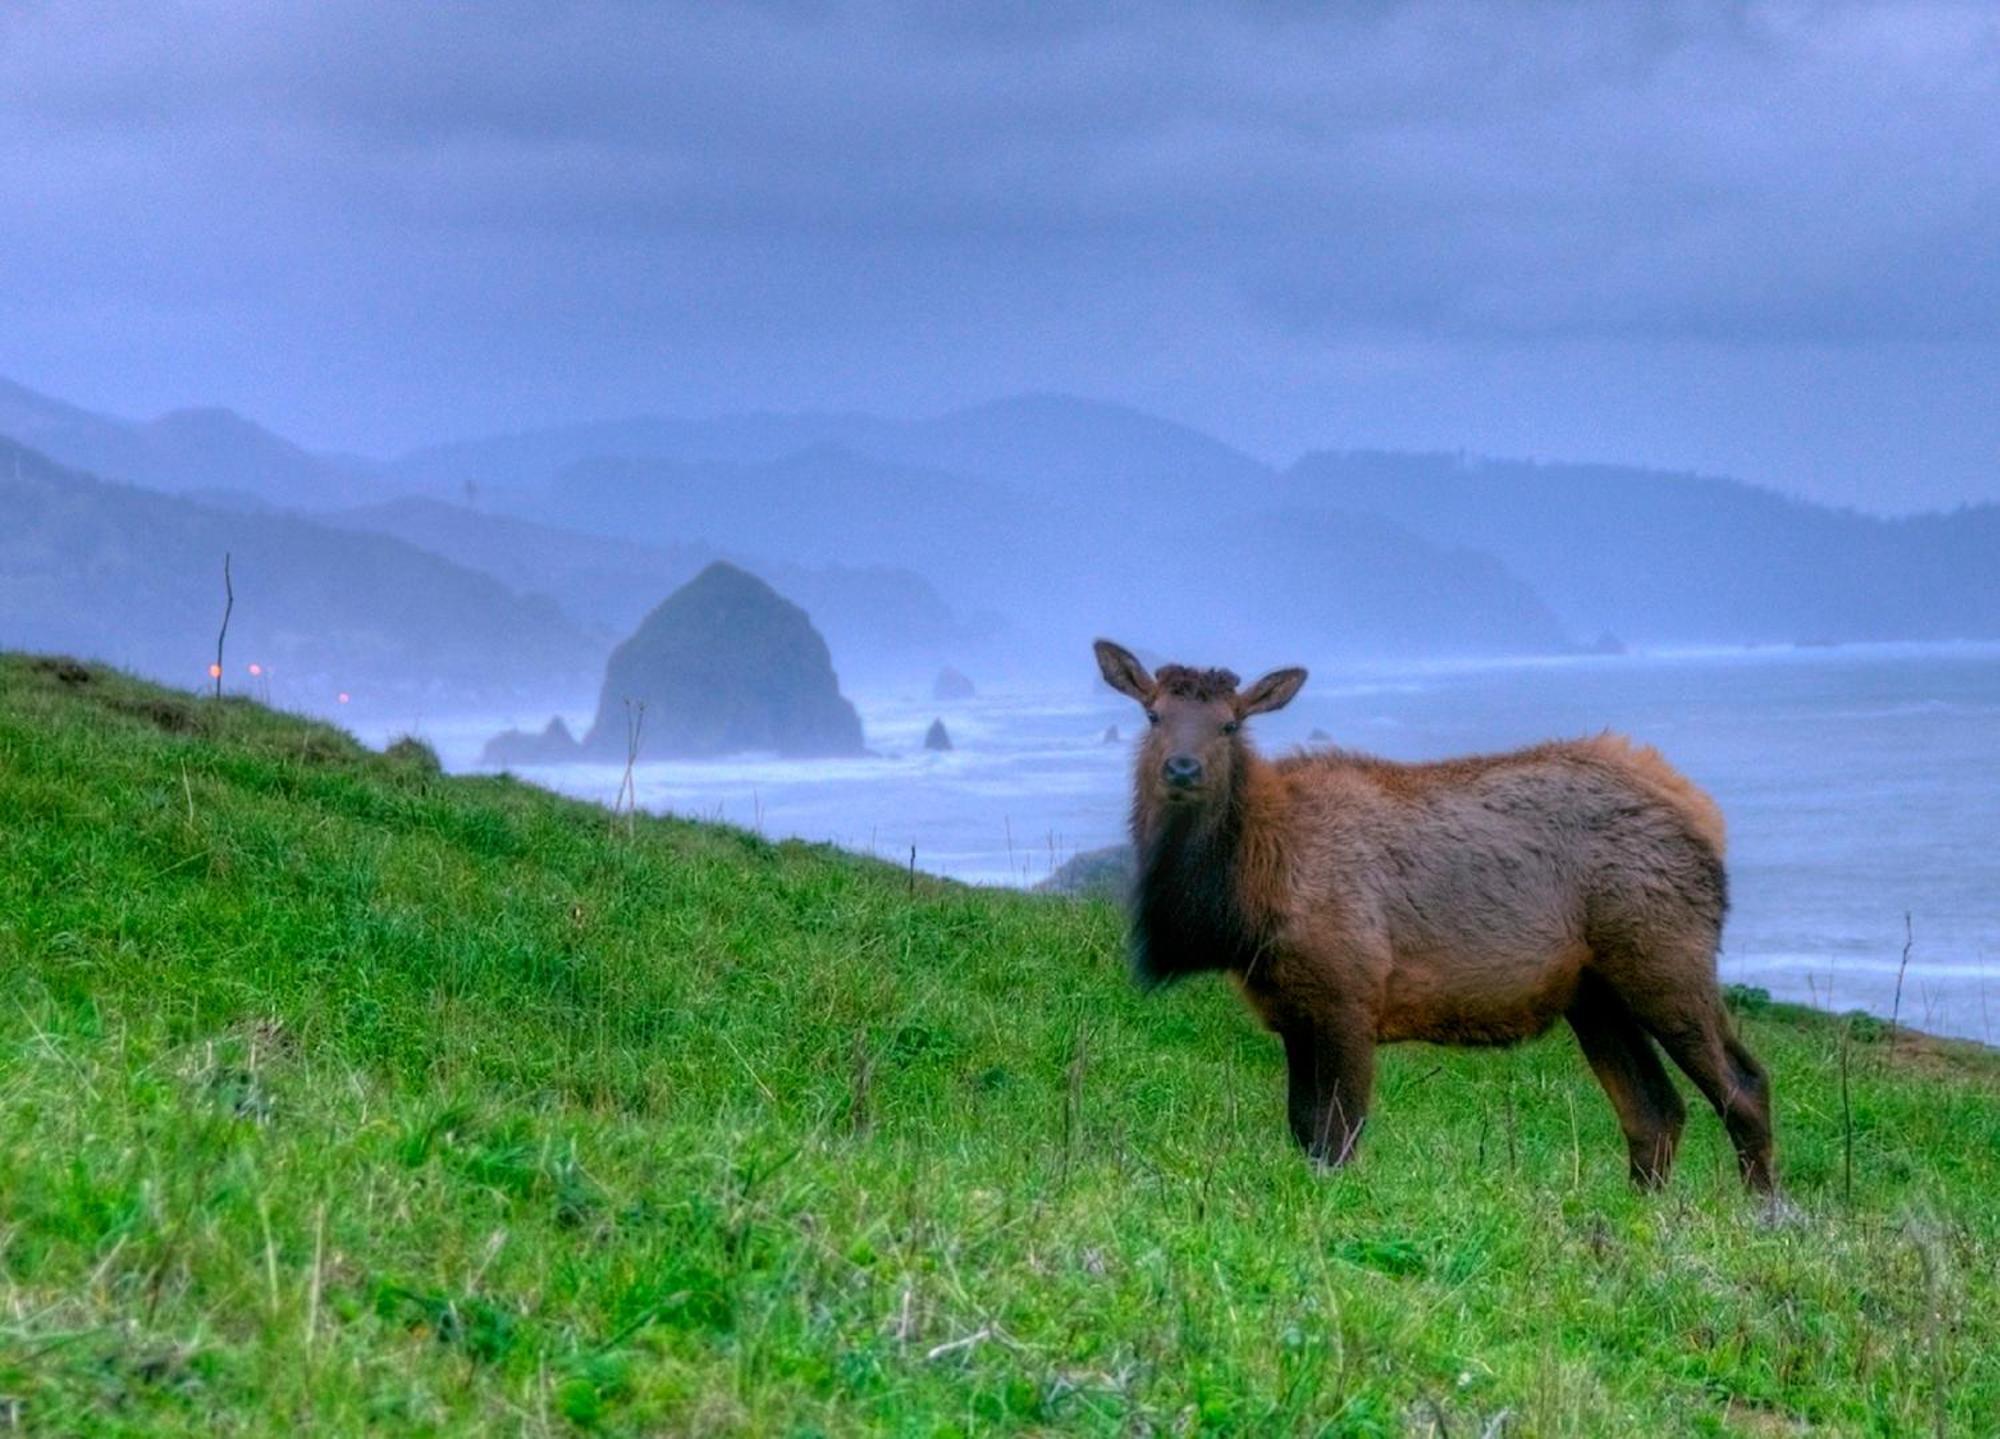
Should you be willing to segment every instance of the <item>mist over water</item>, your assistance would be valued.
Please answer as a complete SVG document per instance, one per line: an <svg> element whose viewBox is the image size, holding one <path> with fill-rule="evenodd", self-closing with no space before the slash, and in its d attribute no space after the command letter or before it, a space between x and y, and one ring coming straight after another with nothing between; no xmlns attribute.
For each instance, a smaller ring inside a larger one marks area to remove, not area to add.
<svg viewBox="0 0 2000 1439"><path fill-rule="evenodd" d="M1405 666L1323 664L1290 708L1255 722L1255 740L1275 754L1324 729L1337 743L1402 760L1429 759L1614 728L1657 746L1720 800L1730 823L1732 906L1720 964L1725 979L1824 1007L1892 1012L1908 919L1912 938L1898 1012L1912 1026L1992 1041L2000 1032L2000 939L1993 908L2000 873L2000 644L1745 650ZM875 758L806 762L750 757L718 762L640 762L634 775L644 809L739 824L773 837L825 841L906 864L971 883L1031 886L1076 853L1123 841L1136 708L1091 684L1081 664L1073 687L1020 688L947 703L889 690L855 695ZM622 764L524 767L522 776L581 797L610 801L622 777ZM480 714L421 725L452 769L471 768L497 717ZM945 720L955 749L926 753L921 738L934 717ZM382 723L370 737L379 741L409 726Z"/></svg>

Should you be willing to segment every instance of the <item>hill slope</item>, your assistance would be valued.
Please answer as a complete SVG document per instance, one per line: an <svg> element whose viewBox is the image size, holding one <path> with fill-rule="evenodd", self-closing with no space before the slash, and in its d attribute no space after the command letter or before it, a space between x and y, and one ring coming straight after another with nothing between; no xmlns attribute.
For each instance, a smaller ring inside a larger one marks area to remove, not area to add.
<svg viewBox="0 0 2000 1439"><path fill-rule="evenodd" d="M1783 1160L1806 1219L1767 1230L1738 1193L1713 1119L1696 1114L1678 1178L1663 1196L1629 1194L1615 1124L1565 1041L1501 1055L1392 1050L1360 1163L1332 1178L1311 1173L1282 1139L1279 1057L1218 983L1142 1000L1123 979L1117 916L1101 906L955 888L846 855L670 820L625 821L503 779L441 779L417 751L378 757L333 731L233 702L195 702L96 669L0 659L0 1414L34 1432L957 1432L995 1430L1399 1433L1976 1432L1999 1407L2000 1076L1990 1055L1857 1038L1852 1051L1853 1197L1844 1197L1836 1025L1771 1010L1744 1019L1777 1079Z"/></svg>
<svg viewBox="0 0 2000 1439"><path fill-rule="evenodd" d="M1097 631L1113 631L1208 658L1253 653L1317 660L1344 655L1557 653L1569 645L1561 625L1529 587L1472 545L1447 547L1378 517L1322 509L1306 514L1260 514L1251 489L1204 489L1201 504L1090 504L1080 484L1072 495L1030 502L996 484L935 470L907 469L848 451L821 449L760 465L627 461L589 461L564 472L538 507L544 519L604 534L699 538L718 547L749 546L799 564L900 564L931 576L959 611L998 610L1036 654L1078 652Z"/></svg>
<svg viewBox="0 0 2000 1439"><path fill-rule="evenodd" d="M448 693L458 699L522 692L543 696L587 680L603 648L580 633L550 602L519 597L496 581L390 538L331 529L295 515L225 510L80 474L0 440L0 644L85 653L194 686L212 657L223 605L221 564L229 552L236 595L227 651L231 686L246 683L242 664L254 660L273 670L275 691L297 703L328 704L338 689L364 695Z"/></svg>
<svg viewBox="0 0 2000 1439"><path fill-rule="evenodd" d="M1566 622L1583 634L1609 628L1629 640L1659 642L1767 642L1967 639L2000 635L2000 506L1887 519L1816 505L1740 482L1603 465L1543 465L1431 455L1362 453L1309 455L1288 472L1284 483L1298 503L1327 504L1382 515L1437 543L1477 547L1497 557L1538 592Z"/></svg>
<svg viewBox="0 0 2000 1439"><path fill-rule="evenodd" d="M926 581L907 569L884 566L801 566L728 554L700 544L652 544L579 532L430 499L407 498L316 518L340 528L390 535L461 565L490 574L519 593L549 596L592 631L611 640L629 633L657 602L718 558L729 558L803 606L826 636L845 674L890 668L926 673L978 642L978 631L960 621Z"/></svg>
<svg viewBox="0 0 2000 1439"><path fill-rule="evenodd" d="M147 422L133 422L89 411L0 378L0 436L9 437L67 464L120 482L175 492L232 492L278 508L313 510L363 503L384 493L383 487L360 466L315 455L233 411L213 406L174 410Z"/></svg>
<svg viewBox="0 0 2000 1439"><path fill-rule="evenodd" d="M1054 394L1014 396L920 420L893 420L852 413L750 413L687 421L645 417L558 427L428 447L391 462L389 473L412 489L456 493L469 483L480 489L536 490L579 463L614 459L763 465L814 449L839 449L889 466L946 471L971 480L998 482L1027 495L1054 496L1087 487L1101 500L1128 497L1136 484L1173 489L1187 483L1238 484L1269 477L1267 468L1209 435L1127 407Z"/></svg>

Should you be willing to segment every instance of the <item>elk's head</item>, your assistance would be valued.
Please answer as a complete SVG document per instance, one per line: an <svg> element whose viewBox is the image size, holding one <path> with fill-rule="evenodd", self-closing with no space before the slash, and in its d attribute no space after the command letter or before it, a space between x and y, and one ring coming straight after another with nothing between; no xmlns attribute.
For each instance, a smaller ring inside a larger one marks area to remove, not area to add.
<svg viewBox="0 0 2000 1439"><path fill-rule="evenodd" d="M1239 693L1237 676L1226 669L1200 669L1168 664L1152 675L1129 650L1102 638L1093 646L1105 682L1140 703L1150 723L1140 750L1137 775L1141 798L1162 805L1189 805L1230 793L1243 755L1240 727L1250 716L1282 708L1299 692L1308 672L1296 667L1272 671Z"/></svg>

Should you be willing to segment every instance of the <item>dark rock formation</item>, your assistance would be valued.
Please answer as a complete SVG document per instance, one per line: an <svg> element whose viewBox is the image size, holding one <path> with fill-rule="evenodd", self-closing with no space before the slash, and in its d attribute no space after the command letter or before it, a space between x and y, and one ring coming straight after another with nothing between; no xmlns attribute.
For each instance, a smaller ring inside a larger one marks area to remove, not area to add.
<svg viewBox="0 0 2000 1439"><path fill-rule="evenodd" d="M1102 740L1103 744L1114 744L1120 742L1121 737L1119 727L1115 724L1111 724L1103 733Z"/></svg>
<svg viewBox="0 0 2000 1439"><path fill-rule="evenodd" d="M975 694L975 687L971 679L955 668L947 666L940 670L933 684L933 698L940 701L958 701L972 698Z"/></svg>
<svg viewBox="0 0 2000 1439"><path fill-rule="evenodd" d="M953 749L953 745L942 719L934 719L924 738L924 748L928 751L949 751Z"/></svg>
<svg viewBox="0 0 2000 1439"><path fill-rule="evenodd" d="M628 741L628 716L643 703L641 758L706 757L744 751L769 751L794 758L863 754L861 725L853 706L841 695L826 644L803 611L754 576L718 561L666 598L610 656L595 722L580 748L591 758L624 759Z"/></svg>
<svg viewBox="0 0 2000 1439"><path fill-rule="evenodd" d="M1330 743L1333 737L1324 729L1316 727L1308 735L1308 743Z"/></svg>
<svg viewBox="0 0 2000 1439"><path fill-rule="evenodd" d="M581 757L580 749L564 721L559 716L552 718L540 734L510 728L486 742L481 754L481 763L485 765L550 764L576 760Z"/></svg>

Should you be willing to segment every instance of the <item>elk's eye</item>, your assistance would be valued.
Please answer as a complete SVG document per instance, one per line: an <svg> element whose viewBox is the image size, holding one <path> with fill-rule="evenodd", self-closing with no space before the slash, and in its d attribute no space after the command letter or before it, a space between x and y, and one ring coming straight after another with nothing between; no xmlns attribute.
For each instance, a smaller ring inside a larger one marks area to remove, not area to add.
<svg viewBox="0 0 2000 1439"><path fill-rule="evenodd" d="M1240 729L1240 722L1236 721L1230 721L1224 723L1221 728L1221 732L1225 735L1233 735Z"/></svg>
<svg viewBox="0 0 2000 1439"><path fill-rule="evenodd" d="M1149 709L1144 712L1150 725L1156 725L1160 723L1160 717L1158 713Z"/></svg>

